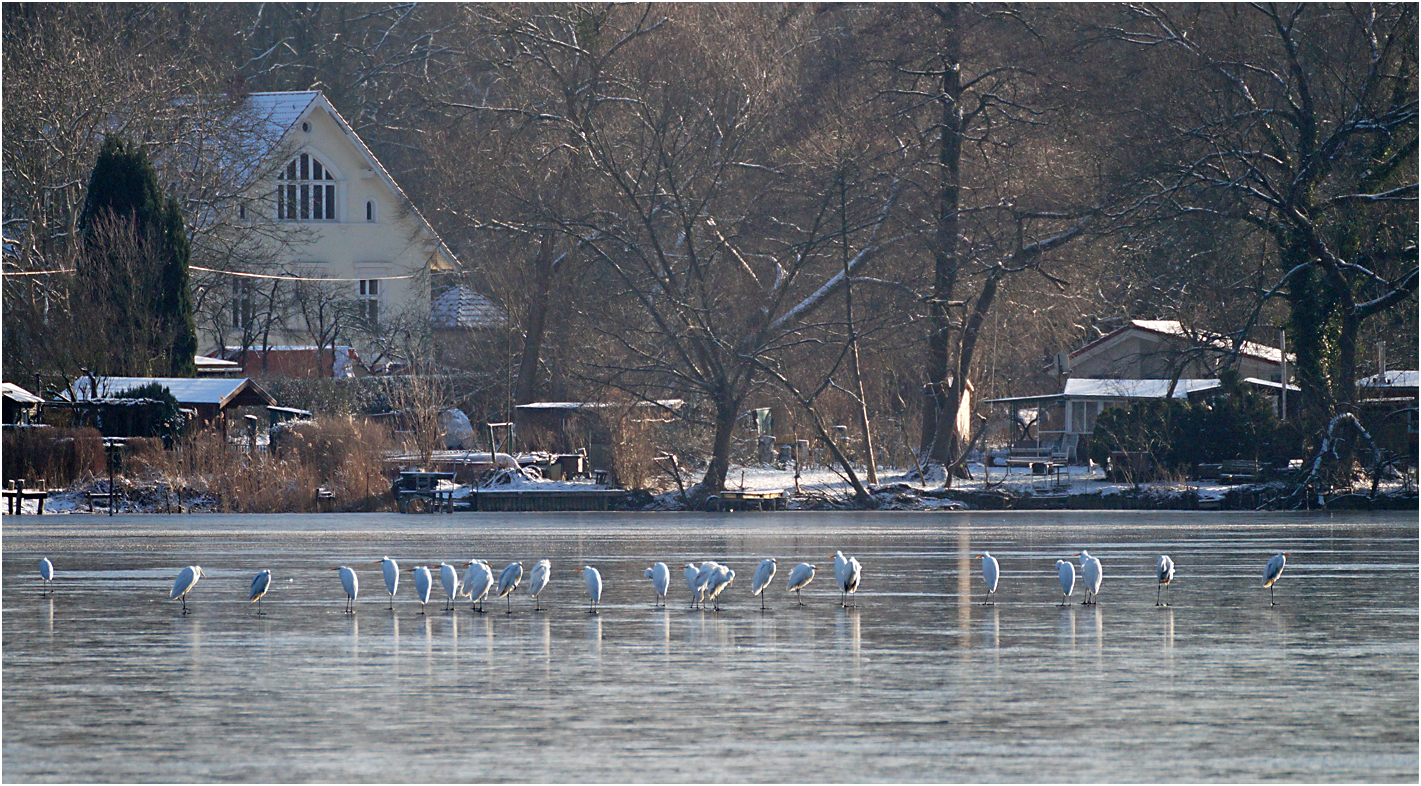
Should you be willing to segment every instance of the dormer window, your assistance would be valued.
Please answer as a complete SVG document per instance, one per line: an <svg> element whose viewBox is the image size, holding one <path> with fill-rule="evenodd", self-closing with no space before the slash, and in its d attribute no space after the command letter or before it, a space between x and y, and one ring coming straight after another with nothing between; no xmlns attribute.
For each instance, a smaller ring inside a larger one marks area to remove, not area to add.
<svg viewBox="0 0 1421 786"><path fill-rule="evenodd" d="M277 198L277 219L304 221L336 219L336 187L334 174L311 154L303 153L289 162L284 172L278 177Z"/></svg>

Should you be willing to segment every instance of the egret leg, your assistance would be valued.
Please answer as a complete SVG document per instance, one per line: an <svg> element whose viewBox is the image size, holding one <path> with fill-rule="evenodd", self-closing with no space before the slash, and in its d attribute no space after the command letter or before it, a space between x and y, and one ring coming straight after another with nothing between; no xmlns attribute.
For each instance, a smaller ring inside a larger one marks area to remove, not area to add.
<svg viewBox="0 0 1421 786"><path fill-rule="evenodd" d="M761 608L763 612L766 608L765 603L765 596L763 590L761 593Z"/></svg>
<svg viewBox="0 0 1421 786"><path fill-rule="evenodd" d="M511 615L511 592L506 596L506 613Z"/></svg>

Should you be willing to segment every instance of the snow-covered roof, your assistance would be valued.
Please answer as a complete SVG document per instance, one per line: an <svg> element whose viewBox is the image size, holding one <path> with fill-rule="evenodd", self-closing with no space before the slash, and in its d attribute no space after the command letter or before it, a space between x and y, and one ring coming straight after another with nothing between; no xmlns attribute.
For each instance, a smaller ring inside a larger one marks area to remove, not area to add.
<svg viewBox="0 0 1421 786"><path fill-rule="evenodd" d="M1421 387L1421 373L1416 370L1392 370L1382 374L1369 376L1357 382L1358 387L1385 387L1396 388L1400 387L1415 388Z"/></svg>
<svg viewBox="0 0 1421 786"><path fill-rule="evenodd" d="M489 298L468 287L460 285L452 288L438 296L433 302L431 308L431 319L436 328L501 329L507 325L507 313Z"/></svg>
<svg viewBox="0 0 1421 786"><path fill-rule="evenodd" d="M240 394L249 391L266 404L275 404L275 399L249 378L232 379L214 378L105 377L96 377L97 390L93 389L88 378L78 380L67 390L60 393L59 398L66 401L81 402L114 397L126 391L152 383L159 383L170 391L180 405L215 405L224 408Z"/></svg>
<svg viewBox="0 0 1421 786"><path fill-rule="evenodd" d="M684 405L684 399L665 399L652 402L637 402L630 405L604 402L535 402L516 406L515 409L539 410L562 410L595 409L626 406L659 406L671 409L677 409Z"/></svg>
<svg viewBox="0 0 1421 786"><path fill-rule="evenodd" d="M0 393L3 393L3 397L21 404L39 404L43 403L44 399L13 383L4 382L0 384Z"/></svg>
<svg viewBox="0 0 1421 786"><path fill-rule="evenodd" d="M1166 336L1200 342L1224 352L1232 351L1232 341L1222 336L1204 331L1189 331L1177 320L1137 320L1129 322L1123 326L1070 353L1069 357L1074 359L1091 352L1131 330L1140 330ZM1282 364L1282 352L1277 348L1245 340L1238 350L1240 354L1276 364Z"/></svg>
<svg viewBox="0 0 1421 786"><path fill-rule="evenodd" d="M1070 378L1066 382L1063 394L1066 398L1148 399L1165 397L1171 383L1170 379L1116 379ZM1185 398L1190 391L1209 389L1219 384L1217 379L1179 379L1175 385L1174 398Z"/></svg>
<svg viewBox="0 0 1421 786"><path fill-rule="evenodd" d="M1247 377L1240 380L1241 383L1250 384L1254 386L1268 388L1275 391L1282 389L1282 383L1253 377ZM1202 382L1211 383L1193 388L1190 392L1200 392L1214 389L1222 386L1222 381L1218 380L1201 380ZM1300 387L1290 384L1287 386L1289 391L1301 392Z"/></svg>

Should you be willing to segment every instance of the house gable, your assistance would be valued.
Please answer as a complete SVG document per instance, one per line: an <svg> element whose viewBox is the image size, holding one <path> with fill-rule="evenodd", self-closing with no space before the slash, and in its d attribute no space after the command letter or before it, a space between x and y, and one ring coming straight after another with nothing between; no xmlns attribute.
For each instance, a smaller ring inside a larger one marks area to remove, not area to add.
<svg viewBox="0 0 1421 786"><path fill-rule="evenodd" d="M1131 322L1069 354L1071 376L1104 379L1149 379L1170 378L1177 375L1188 377L1213 377L1232 349L1231 342L1217 335L1186 330L1180 322L1172 320L1132 320ZM1239 350L1240 370L1244 375L1276 380L1280 376L1281 354L1279 349L1245 341Z"/></svg>

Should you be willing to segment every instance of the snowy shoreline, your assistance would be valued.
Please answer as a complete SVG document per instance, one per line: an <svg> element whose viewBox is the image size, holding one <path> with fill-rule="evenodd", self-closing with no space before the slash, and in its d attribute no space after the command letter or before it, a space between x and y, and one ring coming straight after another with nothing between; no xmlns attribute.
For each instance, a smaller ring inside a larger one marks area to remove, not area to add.
<svg viewBox="0 0 1421 786"><path fill-rule="evenodd" d="M1136 484L1108 481L1099 468L1072 467L1057 477L1035 474L1024 468L992 468L984 480L981 464L969 466L972 480L954 480L951 488L944 488L940 478L924 484L910 471L887 469L880 472L879 484L870 487L878 511L1022 510L1251 510L1264 507L1285 488L1280 484L1230 485L1208 480L1164 481ZM834 469L801 470L795 492L795 471L771 466L732 466L725 485L728 491L786 491L788 510L827 510L855 508L851 484ZM178 495L165 482L124 480L119 484L123 500L118 511L126 513L221 513L220 501L211 495L184 489ZM1416 486L1396 482L1382 487L1374 500L1361 493L1335 493L1315 507L1391 509L1418 509ZM657 493L630 490L612 509L623 511L670 511L686 509L677 491ZM89 513L88 493L107 483L97 480L51 492L44 514ZM518 490L563 492L607 488L584 482L519 480ZM37 502L25 502L24 515L35 514ZM463 486L454 496L460 499L473 490ZM108 513L101 503L93 509L98 516ZM506 485L489 491L512 490Z"/></svg>

